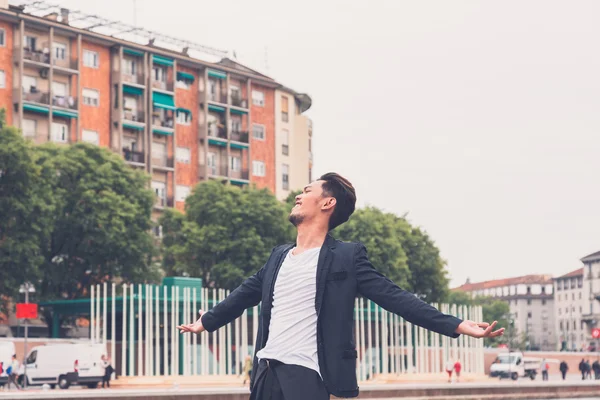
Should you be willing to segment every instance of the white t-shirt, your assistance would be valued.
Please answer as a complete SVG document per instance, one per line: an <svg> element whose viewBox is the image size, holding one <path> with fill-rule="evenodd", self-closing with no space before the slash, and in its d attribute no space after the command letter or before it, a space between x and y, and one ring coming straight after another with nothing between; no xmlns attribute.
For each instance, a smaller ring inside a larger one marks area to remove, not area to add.
<svg viewBox="0 0 600 400"><path fill-rule="evenodd" d="M256 354L259 359L274 359L286 364L293 364L312 369L320 374L317 345L317 316L315 306L317 265L320 252L320 248L313 248L293 256L294 249L289 251L279 271L274 287L273 304L269 329L269 336L265 347Z"/></svg>

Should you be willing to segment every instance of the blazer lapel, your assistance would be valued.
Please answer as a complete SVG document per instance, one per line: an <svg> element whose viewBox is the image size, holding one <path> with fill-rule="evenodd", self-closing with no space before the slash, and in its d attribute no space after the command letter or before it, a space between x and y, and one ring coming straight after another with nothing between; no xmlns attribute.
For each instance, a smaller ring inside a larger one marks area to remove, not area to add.
<svg viewBox="0 0 600 400"><path fill-rule="evenodd" d="M325 287L326 279L331 262L334 256L334 251L336 243L335 239L328 234L321 249L319 256L317 268L316 287L315 305L317 316L319 316L322 303Z"/></svg>

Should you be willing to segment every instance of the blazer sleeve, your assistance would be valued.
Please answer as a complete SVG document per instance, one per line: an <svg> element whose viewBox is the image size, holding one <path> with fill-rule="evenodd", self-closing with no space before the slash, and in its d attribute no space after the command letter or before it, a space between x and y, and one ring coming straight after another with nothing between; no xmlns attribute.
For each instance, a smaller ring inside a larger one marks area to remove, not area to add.
<svg viewBox="0 0 600 400"><path fill-rule="evenodd" d="M413 294L402 289L374 268L367 256L367 250L363 244L357 243L354 256L358 288L358 292L362 295L373 301L388 311L397 314L412 323L427 329L451 337L456 338L460 335L455 332L462 320L453 316L442 313L435 308L419 299Z"/></svg>
<svg viewBox="0 0 600 400"><path fill-rule="evenodd" d="M227 297L221 302L215 306L201 317L203 327L209 332L212 332L241 316L245 309L258 305L261 300L262 294L262 283L263 275L266 265L256 273L247 279Z"/></svg>

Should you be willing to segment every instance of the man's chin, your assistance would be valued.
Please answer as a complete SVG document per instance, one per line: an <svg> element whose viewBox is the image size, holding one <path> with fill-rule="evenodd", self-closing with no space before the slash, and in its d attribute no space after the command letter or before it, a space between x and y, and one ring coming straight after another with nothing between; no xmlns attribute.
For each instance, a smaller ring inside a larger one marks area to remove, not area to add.
<svg viewBox="0 0 600 400"><path fill-rule="evenodd" d="M294 226L298 226L302 221L303 220L303 216L299 214L293 212L289 214L288 219Z"/></svg>

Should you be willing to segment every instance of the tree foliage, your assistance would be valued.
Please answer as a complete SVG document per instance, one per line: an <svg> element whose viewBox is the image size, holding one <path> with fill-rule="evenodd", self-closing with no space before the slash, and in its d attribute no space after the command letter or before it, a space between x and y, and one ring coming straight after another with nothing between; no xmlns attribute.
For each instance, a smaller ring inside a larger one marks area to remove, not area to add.
<svg viewBox="0 0 600 400"><path fill-rule="evenodd" d="M193 192L186 200L186 215L174 211L165 213L159 222L163 227L163 267L168 274L183 274L202 278L205 286L233 289L249 276L261 268L269 255L272 247L292 240L292 226L287 220L289 210L267 190L252 187L244 189L214 181L198 184Z"/></svg>

